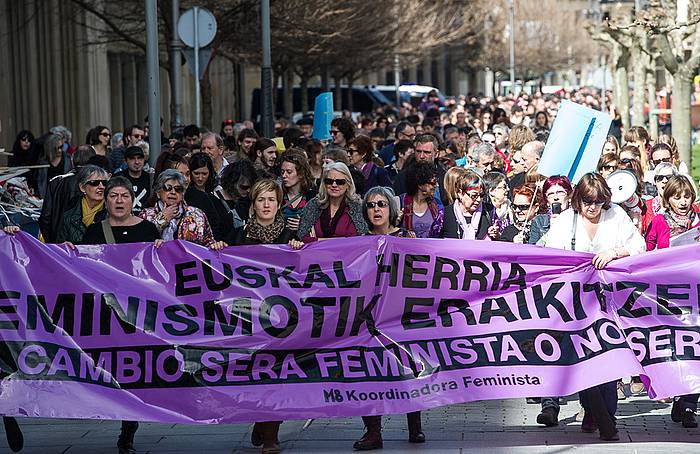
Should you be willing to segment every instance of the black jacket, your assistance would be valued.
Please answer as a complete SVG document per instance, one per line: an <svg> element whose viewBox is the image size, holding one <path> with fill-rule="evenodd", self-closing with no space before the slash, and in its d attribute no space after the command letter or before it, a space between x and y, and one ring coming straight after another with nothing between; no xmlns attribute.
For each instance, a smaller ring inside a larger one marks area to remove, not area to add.
<svg viewBox="0 0 700 454"><path fill-rule="evenodd" d="M189 186L185 193L185 200L188 205L198 208L204 212L208 220L215 238L218 241L224 240L226 236L233 228L233 221L222 201L212 194L206 193L197 189L193 186Z"/></svg>
<svg viewBox="0 0 700 454"><path fill-rule="evenodd" d="M63 214L61 222L57 230L55 241L57 243L68 241L75 244L81 243L87 229L82 220L82 203L81 205L82 195L73 200L69 209ZM105 209L103 209L95 215L94 223L100 222L108 217Z"/></svg>
<svg viewBox="0 0 700 454"><path fill-rule="evenodd" d="M437 181L440 191L440 196L443 206L446 206L448 201L444 187L444 178L446 171L445 167L440 163L436 161L436 171ZM405 166L399 171L393 181L393 190L397 196L406 193L406 173L407 167Z"/></svg>
<svg viewBox="0 0 700 454"><path fill-rule="evenodd" d="M442 234L443 238L451 238L462 239L462 229L456 219L453 206L452 204L445 207L443 229ZM491 204L484 202L483 205L482 213L476 235L476 239L479 240L483 239L487 236L489 227L491 227L495 209Z"/></svg>
<svg viewBox="0 0 700 454"><path fill-rule="evenodd" d="M46 243L58 243L56 237L65 212L71 207L71 203L75 198L80 196L77 178L74 170L66 174L53 178L49 183L47 192L43 202L41 213L38 222L43 238Z"/></svg>
<svg viewBox="0 0 700 454"><path fill-rule="evenodd" d="M251 245L262 244L257 241L249 238L246 235L245 228L241 227L232 231L225 237L224 241L231 246ZM294 239L295 232L290 230L285 227L272 244L287 244L290 240Z"/></svg>

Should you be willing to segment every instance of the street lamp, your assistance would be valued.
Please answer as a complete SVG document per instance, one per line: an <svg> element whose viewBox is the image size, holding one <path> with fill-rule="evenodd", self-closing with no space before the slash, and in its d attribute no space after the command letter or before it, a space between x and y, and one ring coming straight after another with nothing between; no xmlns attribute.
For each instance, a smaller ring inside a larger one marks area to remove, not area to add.
<svg viewBox="0 0 700 454"><path fill-rule="evenodd" d="M510 52L509 59L510 75L511 91L514 96L515 94L515 58L514 35L514 0L509 0L509 28L510 26L509 41Z"/></svg>

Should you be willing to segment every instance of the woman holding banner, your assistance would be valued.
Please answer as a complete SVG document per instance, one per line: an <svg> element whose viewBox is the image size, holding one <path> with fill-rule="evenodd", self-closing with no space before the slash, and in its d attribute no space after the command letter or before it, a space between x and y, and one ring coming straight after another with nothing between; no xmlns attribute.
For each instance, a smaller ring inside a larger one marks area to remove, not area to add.
<svg viewBox="0 0 700 454"><path fill-rule="evenodd" d="M305 242L310 242L320 239L360 236L367 233L367 225L363 216L360 198L356 193L352 176L348 167L343 162L335 162L324 167L319 195L308 202L304 208L299 225L297 237Z"/></svg>
<svg viewBox="0 0 700 454"><path fill-rule="evenodd" d="M363 201L363 212L369 227L369 235L385 235L415 238L415 234L397 226L400 210L392 189L388 187L377 186L368 190ZM383 449L383 443L381 429L381 415L377 416L362 416L367 432L352 446L356 450L364 450ZM409 443L425 443L425 436L422 430L421 414L418 410L407 414L407 418L409 433Z"/></svg>
<svg viewBox="0 0 700 454"><path fill-rule="evenodd" d="M693 203L696 197L695 189L687 177L683 175L673 175L666 184L662 196L662 205L664 212L655 216L649 227L646 238L647 250L661 249L670 247L670 239L675 236L680 235L698 226L700 219L698 215L698 208ZM674 422L681 422L684 428L694 428L698 426L695 416L699 394L691 394L675 398L672 406L671 417Z"/></svg>
<svg viewBox="0 0 700 454"><path fill-rule="evenodd" d="M622 208L611 203L612 194L604 178L596 173L588 173L583 176L576 186L571 199L571 208L565 211L553 221L544 246L568 250L582 251L594 253L592 264L598 269L603 269L613 260L642 253L646 248L646 244L630 218ZM593 432L599 428L601 440L611 441L620 439L613 419L617 408L617 381L611 381L583 391L579 393L585 413L581 428L583 432Z"/></svg>
<svg viewBox="0 0 700 454"><path fill-rule="evenodd" d="M135 195L133 189L133 184L123 177L116 177L109 180L104 191L107 216L103 221L89 225L81 244L119 244L145 242L152 242L157 249L162 243L158 230L155 225L148 221L132 215L133 206ZM134 454L134 437L138 427L138 421L122 421L121 430L117 444L120 454Z"/></svg>
<svg viewBox="0 0 700 454"><path fill-rule="evenodd" d="M63 218L58 227L56 238L57 243L69 242L75 244L80 243L88 227L95 222L100 222L107 216L104 207L104 191L106 184L110 177L109 173L102 168L92 165L86 165L79 170L76 176L79 190L82 194L71 202L72 206L63 214Z"/></svg>

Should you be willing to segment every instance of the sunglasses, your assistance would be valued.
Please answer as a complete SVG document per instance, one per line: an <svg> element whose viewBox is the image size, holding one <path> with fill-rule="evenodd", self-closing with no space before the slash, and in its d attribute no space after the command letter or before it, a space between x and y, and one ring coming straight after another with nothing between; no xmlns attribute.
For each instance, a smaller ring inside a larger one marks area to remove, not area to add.
<svg viewBox="0 0 700 454"><path fill-rule="evenodd" d="M376 207L382 208L386 208L389 207L389 203L385 201L381 200L380 201L372 202L367 202L366 204L367 208L372 209Z"/></svg>
<svg viewBox="0 0 700 454"><path fill-rule="evenodd" d="M658 160L653 160L654 164L657 165L663 162L667 163L671 163L671 157L665 157L667 158L662 158Z"/></svg>
<svg viewBox="0 0 700 454"><path fill-rule="evenodd" d="M604 165L603 167L602 165L602 170L608 171L611 172L616 170L617 166L615 165Z"/></svg>
<svg viewBox="0 0 700 454"><path fill-rule="evenodd" d="M94 179L96 180L89 180L84 183L92 187L97 187L101 184L104 188L106 185L108 180L98 179Z"/></svg>
<svg viewBox="0 0 700 454"><path fill-rule="evenodd" d="M109 137L111 137L111 133L106 133L102 132L104 133L100 133L100 136Z"/></svg>
<svg viewBox="0 0 700 454"><path fill-rule="evenodd" d="M628 158L624 158L620 160L620 163L627 165L631 163L634 160L629 158Z"/></svg>
<svg viewBox="0 0 700 454"><path fill-rule="evenodd" d="M347 183L345 179L340 179L324 178L324 184L328 186L336 185L339 186L343 186Z"/></svg>
<svg viewBox="0 0 700 454"><path fill-rule="evenodd" d="M591 200L583 199L582 202L584 205L591 206L595 205L595 206L599 207L604 205L606 203L603 201Z"/></svg>
<svg viewBox="0 0 700 454"><path fill-rule="evenodd" d="M330 134L333 135L335 135L339 133L341 131L337 130L330 130Z"/></svg>
<svg viewBox="0 0 700 454"><path fill-rule="evenodd" d="M483 194L481 193L473 194L475 193L466 193L466 195L470 197L473 200L471 201L475 201L483 198Z"/></svg>
<svg viewBox="0 0 700 454"><path fill-rule="evenodd" d="M166 192L170 192L174 190L175 192L179 194L184 192L185 188L184 187L179 185L175 186L171 185L164 185L162 189Z"/></svg>
<svg viewBox="0 0 700 454"><path fill-rule="evenodd" d="M667 182L670 180L671 176L672 175L657 175L654 177L654 181L658 183L659 182Z"/></svg>
<svg viewBox="0 0 700 454"><path fill-rule="evenodd" d="M251 190L249 189L253 186L249 185L241 185L243 184L239 185L240 189L245 191L247 190Z"/></svg>
<svg viewBox="0 0 700 454"><path fill-rule="evenodd" d="M530 205L528 204L522 204L524 205L517 204L513 204L511 205L514 211L522 212L523 211L527 211L530 207Z"/></svg>

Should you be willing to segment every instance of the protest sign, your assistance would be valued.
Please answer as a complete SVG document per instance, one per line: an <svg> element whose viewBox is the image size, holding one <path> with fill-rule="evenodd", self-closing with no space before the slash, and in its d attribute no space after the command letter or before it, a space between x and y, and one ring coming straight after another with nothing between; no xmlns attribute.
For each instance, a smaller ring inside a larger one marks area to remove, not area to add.
<svg viewBox="0 0 700 454"><path fill-rule="evenodd" d="M334 113L333 102L333 96L331 92L325 92L318 95L315 100L315 105L312 138L319 140L332 140L332 137L330 133L330 128Z"/></svg>
<svg viewBox="0 0 700 454"><path fill-rule="evenodd" d="M612 119L609 115L604 113L564 99L558 112L541 158L537 167L538 173L545 176L561 175L567 176L574 185L586 173L595 171L602 152L603 145L608 133Z"/></svg>
<svg viewBox="0 0 700 454"><path fill-rule="evenodd" d="M148 244L80 246L76 252L57 245L44 245L22 233L14 237L0 236L0 365L2 369L0 413L19 416L144 420L175 423L220 423L401 413L473 400L564 395L627 375L642 375L653 398L700 392L700 328L698 304L700 274L694 266L682 266L697 255L700 246L681 247L614 261L603 272L592 268L590 254L503 243L456 240L419 240L374 236L318 242L296 252L285 246L245 246L215 252L188 242L170 241L157 250Z"/></svg>

